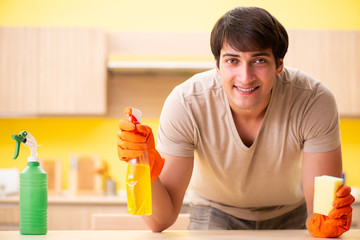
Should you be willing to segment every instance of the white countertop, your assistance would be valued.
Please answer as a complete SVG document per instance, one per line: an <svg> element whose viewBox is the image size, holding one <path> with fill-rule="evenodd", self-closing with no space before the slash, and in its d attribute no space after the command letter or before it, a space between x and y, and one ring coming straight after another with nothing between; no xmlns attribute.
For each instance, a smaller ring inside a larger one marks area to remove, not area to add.
<svg viewBox="0 0 360 240"><path fill-rule="evenodd" d="M101 239L112 240L127 239L136 240L169 240L173 239L178 240L236 240L240 239L249 240L277 240L286 239L299 240L320 239L318 238L314 238L309 234L307 230L248 230L226 231L166 231L162 233L153 233L149 231L91 231L50 231L45 235L40 236L22 235L17 231L0 231L0 239L9 240L37 239L46 240L74 239L79 240L97 240ZM356 230L351 230L341 236L341 240L360 240L360 229L354 229Z"/></svg>

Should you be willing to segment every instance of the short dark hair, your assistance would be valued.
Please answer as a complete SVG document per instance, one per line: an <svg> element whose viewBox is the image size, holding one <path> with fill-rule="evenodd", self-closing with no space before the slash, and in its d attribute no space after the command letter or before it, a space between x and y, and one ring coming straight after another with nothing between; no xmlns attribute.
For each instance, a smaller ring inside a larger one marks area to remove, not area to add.
<svg viewBox="0 0 360 240"><path fill-rule="evenodd" d="M225 42L238 51L254 51L268 49L266 48L271 48L276 61L276 65L278 66L279 60L284 58L288 47L288 35L286 30L280 22L268 12L262 8L254 7L240 7L233 9L223 15L215 24L212 30L210 40L211 49L216 61L217 66L219 67L220 52Z"/></svg>

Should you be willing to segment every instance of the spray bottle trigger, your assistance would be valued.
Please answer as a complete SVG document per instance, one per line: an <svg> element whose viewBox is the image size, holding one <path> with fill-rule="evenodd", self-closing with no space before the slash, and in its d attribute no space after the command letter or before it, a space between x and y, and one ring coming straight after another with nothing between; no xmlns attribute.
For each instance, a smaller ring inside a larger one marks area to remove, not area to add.
<svg viewBox="0 0 360 240"><path fill-rule="evenodd" d="M21 133L17 135L15 134L12 135L12 137L16 142L15 151L15 155L14 153L13 159L16 159L18 157L21 143L24 142L26 142L26 137L28 133L26 131L22 131Z"/></svg>

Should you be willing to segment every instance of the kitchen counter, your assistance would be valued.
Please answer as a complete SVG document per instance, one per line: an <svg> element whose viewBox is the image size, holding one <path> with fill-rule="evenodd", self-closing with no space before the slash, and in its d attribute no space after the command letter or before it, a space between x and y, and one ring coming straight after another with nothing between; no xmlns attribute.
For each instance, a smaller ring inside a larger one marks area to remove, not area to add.
<svg viewBox="0 0 360 240"><path fill-rule="evenodd" d="M124 194L120 194L117 196L48 196L48 230L92 230L92 217L96 214L123 214L127 213L127 209L126 198ZM18 196L9 196L7 197L0 197L0 230L18 230L19 224L19 201ZM360 228L360 203L358 199L352 206L353 210L352 229ZM189 201L185 199L180 213L189 213ZM58 220L62 218L62 222Z"/></svg>
<svg viewBox="0 0 360 240"><path fill-rule="evenodd" d="M114 205L112 204L121 205L127 205L126 192L121 190L117 196L93 195L88 195L90 196L85 195L81 196L73 195L66 196L48 195L48 205L55 204L69 204L73 205L74 204L85 205L89 204L91 205L95 204L106 205ZM19 195L13 195L11 196L0 196L0 204L19 204ZM188 206L189 200L185 197L183 204Z"/></svg>
<svg viewBox="0 0 360 240"><path fill-rule="evenodd" d="M273 240L286 239L299 240L320 239L318 238L314 238L309 234L307 230L249 230L227 231L165 231L162 233L153 233L149 231L90 231L49 231L46 235L40 236L22 235L17 231L0 231L0 239L13 240L33 239L52 240L67 239L88 240L97 239L117 240L121 239L142 240L162 240L160 239L169 240L173 239L190 240L201 240L205 239L210 240L229 240L242 239L265 240ZM354 230L351 230L341 236L341 240L360 240L360 232L359 228Z"/></svg>
<svg viewBox="0 0 360 240"><path fill-rule="evenodd" d="M48 196L48 230L91 230L91 220L93 214L104 213L126 213L127 206L125 198L118 196L111 197L103 196ZM7 197L0 197L0 222L0 230L18 230L19 220L19 196L9 196ZM59 219L63 219L63 221L59 221Z"/></svg>
<svg viewBox="0 0 360 240"><path fill-rule="evenodd" d="M80 205L87 204L126 204L126 198L123 196L53 196L49 195L48 198L48 204L82 204ZM15 196L0 197L0 203L14 203L18 204L19 202L19 196L17 195Z"/></svg>
<svg viewBox="0 0 360 240"><path fill-rule="evenodd" d="M92 216L95 214L123 214L127 213L127 203L125 194L120 194L117 196L48 196L48 230L90 230L91 226ZM11 196L1 197L0 195L0 230L18 230L19 222L19 196ZM186 199L180 212L185 213L189 213L189 205ZM58 220L62 218L62 222Z"/></svg>

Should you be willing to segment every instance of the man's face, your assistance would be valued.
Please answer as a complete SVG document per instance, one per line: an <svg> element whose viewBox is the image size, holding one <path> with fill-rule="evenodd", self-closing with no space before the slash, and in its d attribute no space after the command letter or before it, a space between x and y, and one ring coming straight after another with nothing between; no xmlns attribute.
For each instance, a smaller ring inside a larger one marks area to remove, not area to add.
<svg viewBox="0 0 360 240"><path fill-rule="evenodd" d="M283 69L283 62L281 58L279 61L279 65L277 68L275 59L271 49L262 50L250 52L240 52L225 43L222 49L221 48L219 63L217 70L218 73L221 78L223 88L229 100L230 106L236 113L246 112L249 113L253 113L262 112L267 106L269 102L273 85L276 75L281 73Z"/></svg>

